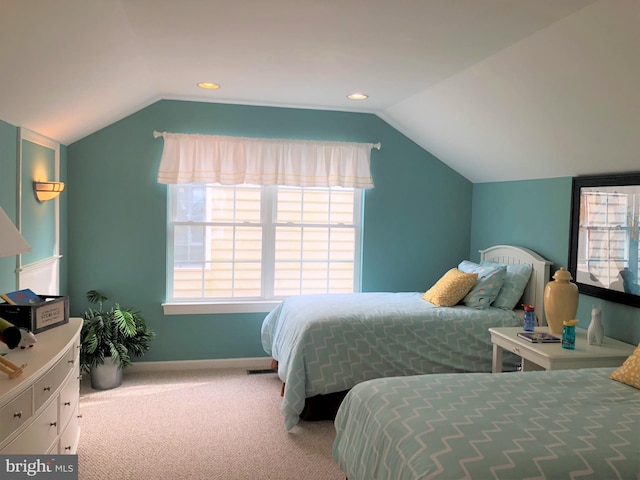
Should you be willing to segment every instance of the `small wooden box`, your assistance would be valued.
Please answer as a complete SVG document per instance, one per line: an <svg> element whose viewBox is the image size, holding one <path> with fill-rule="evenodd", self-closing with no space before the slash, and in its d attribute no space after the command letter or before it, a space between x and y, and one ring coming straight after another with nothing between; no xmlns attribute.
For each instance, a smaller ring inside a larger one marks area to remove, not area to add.
<svg viewBox="0 0 640 480"><path fill-rule="evenodd" d="M0 316L17 327L22 327L28 329L35 334L69 322L69 300L67 296L51 296L39 295L44 300L40 303L28 305L11 305L6 303L0 304Z"/></svg>

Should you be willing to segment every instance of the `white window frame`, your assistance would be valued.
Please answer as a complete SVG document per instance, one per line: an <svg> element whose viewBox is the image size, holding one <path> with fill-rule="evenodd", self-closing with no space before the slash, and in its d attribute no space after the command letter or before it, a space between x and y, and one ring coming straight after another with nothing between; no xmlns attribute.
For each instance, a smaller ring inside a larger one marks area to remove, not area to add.
<svg viewBox="0 0 640 480"><path fill-rule="evenodd" d="M219 301L206 300L202 301L182 301L171 298L162 304L164 315L199 314L243 313L265 313L270 311L281 302L284 297L267 297L258 300L226 299ZM361 291L361 252L363 224L363 189L354 189L353 220L355 237L354 242L354 268L353 291L357 292ZM276 187L262 187L261 198L261 215L263 230L263 249L273 250L275 237ZM167 297L172 296L173 277L174 269L173 246L174 237L172 207L173 185L169 185L167 199L167 248L166 267L167 271L166 286ZM263 273L262 277L263 281L262 292L273 292L273 285L264 286L273 279L273 255L263 258L262 265Z"/></svg>

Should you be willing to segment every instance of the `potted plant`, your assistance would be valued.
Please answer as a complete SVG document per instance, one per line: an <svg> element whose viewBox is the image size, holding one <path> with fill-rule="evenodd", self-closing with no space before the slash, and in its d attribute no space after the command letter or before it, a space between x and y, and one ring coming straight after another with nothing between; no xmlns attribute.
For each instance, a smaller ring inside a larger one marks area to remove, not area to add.
<svg viewBox="0 0 640 480"><path fill-rule="evenodd" d="M117 303L107 310L104 306L109 299L96 290L89 290L86 297L90 303L97 305L97 309L91 308L87 309L83 315L83 324L81 334L81 368L84 373L89 372L91 376L91 387L102 390L118 387L122 381L122 370L132 363L130 358L142 356L148 349L151 340L156 334L149 329L140 313L128 308L123 308Z"/></svg>

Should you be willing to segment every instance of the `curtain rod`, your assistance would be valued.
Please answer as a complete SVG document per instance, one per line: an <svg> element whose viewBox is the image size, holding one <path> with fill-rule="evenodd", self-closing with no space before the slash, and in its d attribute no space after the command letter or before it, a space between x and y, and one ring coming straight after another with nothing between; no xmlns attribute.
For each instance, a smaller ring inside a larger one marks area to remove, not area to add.
<svg viewBox="0 0 640 480"><path fill-rule="evenodd" d="M163 136L163 135L168 132L161 132L154 130L153 133L154 138L157 138ZM381 149L381 143L379 142L371 145L375 148L379 150ZM281 140L279 139L267 139L270 140ZM307 140L300 140L303 141L309 141ZM353 143L351 142L344 142L347 143ZM361 143L359 142L352 142L355 143ZM338 143L342 143L340 142L335 142Z"/></svg>

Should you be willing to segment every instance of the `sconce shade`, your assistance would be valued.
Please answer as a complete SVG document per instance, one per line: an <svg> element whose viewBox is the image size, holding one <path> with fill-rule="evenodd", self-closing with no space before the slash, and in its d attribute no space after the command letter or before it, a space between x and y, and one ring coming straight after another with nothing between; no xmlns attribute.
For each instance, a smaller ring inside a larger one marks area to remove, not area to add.
<svg viewBox="0 0 640 480"><path fill-rule="evenodd" d="M56 198L63 190L64 192L65 184L62 182L51 182L33 181L34 191L37 198L40 202L44 202Z"/></svg>
<svg viewBox="0 0 640 480"><path fill-rule="evenodd" d="M2 208L0 208L0 257L5 257L12 256L31 251L30 247L9 218Z"/></svg>

